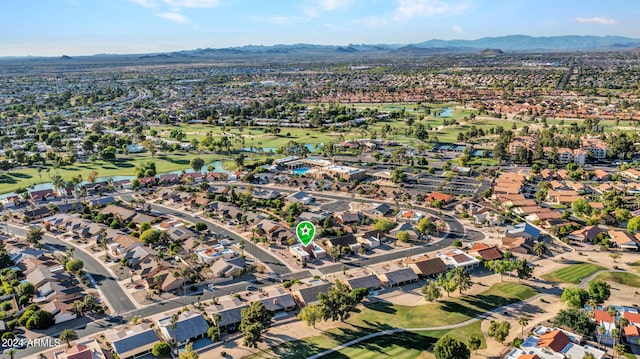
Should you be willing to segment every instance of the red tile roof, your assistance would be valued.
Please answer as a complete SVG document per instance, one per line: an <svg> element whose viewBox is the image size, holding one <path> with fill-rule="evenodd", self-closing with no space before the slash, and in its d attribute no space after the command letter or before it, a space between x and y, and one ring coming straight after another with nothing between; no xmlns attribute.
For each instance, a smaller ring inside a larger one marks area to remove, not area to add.
<svg viewBox="0 0 640 359"><path fill-rule="evenodd" d="M547 347L551 349L555 352L561 352L570 342L570 338L563 332L559 330L553 330L553 331L546 333L540 337L539 346L542 347Z"/></svg>
<svg viewBox="0 0 640 359"><path fill-rule="evenodd" d="M640 315L639 313L625 312L624 311L623 315L629 322L634 323L640 324Z"/></svg>
<svg viewBox="0 0 640 359"><path fill-rule="evenodd" d="M599 326L602 322L609 323L615 322L615 317L612 318L607 312L608 311L598 310L594 310L594 319Z"/></svg>
<svg viewBox="0 0 640 359"><path fill-rule="evenodd" d="M634 325L631 325L624 327L624 335L628 337L639 336L640 336L640 328Z"/></svg>

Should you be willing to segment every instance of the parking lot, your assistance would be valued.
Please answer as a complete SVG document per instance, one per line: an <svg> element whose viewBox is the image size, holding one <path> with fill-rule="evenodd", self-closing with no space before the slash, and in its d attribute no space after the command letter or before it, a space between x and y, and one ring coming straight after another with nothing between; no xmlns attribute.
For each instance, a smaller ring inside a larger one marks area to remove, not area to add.
<svg viewBox="0 0 640 359"><path fill-rule="evenodd" d="M417 183L407 185L408 188L414 188L422 190L428 193L437 191L454 195L460 195L471 196L475 195L478 190L481 186L482 182L470 177L465 177L457 176L450 178L435 175L421 174L416 180Z"/></svg>

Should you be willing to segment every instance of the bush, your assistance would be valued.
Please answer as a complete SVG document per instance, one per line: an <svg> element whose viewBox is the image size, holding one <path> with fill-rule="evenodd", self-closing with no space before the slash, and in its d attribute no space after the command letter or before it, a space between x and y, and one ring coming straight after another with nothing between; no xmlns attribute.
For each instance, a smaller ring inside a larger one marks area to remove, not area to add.
<svg viewBox="0 0 640 359"><path fill-rule="evenodd" d="M70 272L77 273L78 273L82 270L83 266L83 264L82 260L78 259L72 259L74 260L69 260L65 265L66 270Z"/></svg>
<svg viewBox="0 0 640 359"><path fill-rule="evenodd" d="M284 281L283 283L283 287L286 289L287 289L291 288L292 284L292 282L287 280L288 281Z"/></svg>
<svg viewBox="0 0 640 359"><path fill-rule="evenodd" d="M2 341L6 341L6 340L14 338L14 334L11 332L4 332L1 337Z"/></svg>
<svg viewBox="0 0 640 359"><path fill-rule="evenodd" d="M156 356L157 357L164 356L162 357L167 356L169 355L171 351L171 347L169 343L165 342L159 342L155 344L154 345L152 349L152 355Z"/></svg>
<svg viewBox="0 0 640 359"><path fill-rule="evenodd" d="M523 339L517 337L513 339L512 346L515 348L519 348L522 343L523 343Z"/></svg>
<svg viewBox="0 0 640 359"><path fill-rule="evenodd" d="M226 357L227 356L227 352L225 351L221 351L221 355L222 357Z"/></svg>
<svg viewBox="0 0 640 359"><path fill-rule="evenodd" d="M454 241L452 245L457 248L463 247L462 246L462 242L458 239L454 240Z"/></svg>

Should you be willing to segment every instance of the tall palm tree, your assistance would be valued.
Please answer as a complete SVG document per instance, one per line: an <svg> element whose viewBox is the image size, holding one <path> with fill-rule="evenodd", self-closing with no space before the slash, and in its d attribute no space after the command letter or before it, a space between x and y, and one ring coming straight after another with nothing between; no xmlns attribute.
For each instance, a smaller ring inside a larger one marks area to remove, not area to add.
<svg viewBox="0 0 640 359"><path fill-rule="evenodd" d="M529 321L529 320L527 317L523 316L521 317L520 317L518 322L521 326L521 337L525 336L524 335L524 328L528 325Z"/></svg>
<svg viewBox="0 0 640 359"><path fill-rule="evenodd" d="M74 330L70 329L66 329L61 332L61 333L58 338L61 341L66 342L68 347L71 348L71 343L69 343L73 340L77 340L78 339L78 335L77 334Z"/></svg>
<svg viewBox="0 0 640 359"><path fill-rule="evenodd" d="M176 353L178 353L178 349L177 330L177 324L179 319L179 315L178 313L174 313L170 318L169 327L173 332L173 341L174 339Z"/></svg>

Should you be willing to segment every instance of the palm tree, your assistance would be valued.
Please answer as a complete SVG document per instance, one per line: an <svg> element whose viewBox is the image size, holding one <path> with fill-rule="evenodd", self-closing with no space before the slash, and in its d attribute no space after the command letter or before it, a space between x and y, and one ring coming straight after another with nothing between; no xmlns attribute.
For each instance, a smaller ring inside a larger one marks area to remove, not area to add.
<svg viewBox="0 0 640 359"><path fill-rule="evenodd" d="M614 348L614 352L616 355L621 357L626 353L625 346L621 344L617 344ZM614 357L615 359L615 356Z"/></svg>
<svg viewBox="0 0 640 359"><path fill-rule="evenodd" d="M215 323L218 333L218 338L220 341L221 337L221 332L219 324L221 320L221 315L217 312L213 314L213 319ZM216 303L214 300L214 304Z"/></svg>
<svg viewBox="0 0 640 359"><path fill-rule="evenodd" d="M602 337L604 334L606 330L606 328L602 325L600 325L596 328L598 336L597 337L599 346L601 347L601 341Z"/></svg>
<svg viewBox="0 0 640 359"><path fill-rule="evenodd" d="M175 343L175 347L176 353L178 353L178 349L177 330L177 325L179 318L179 314L175 313L171 316L169 324L168 328L169 327L173 332L174 339L173 337L173 339Z"/></svg>
<svg viewBox="0 0 640 359"><path fill-rule="evenodd" d="M61 341L66 342L68 347L71 348L71 344L69 343L73 340L77 340L78 339L78 335L77 334L74 330L70 329L66 329L61 332L61 333L58 338Z"/></svg>
<svg viewBox="0 0 640 359"><path fill-rule="evenodd" d="M523 316L521 317L520 317L518 322L521 326L521 337L525 336L524 335L524 328L528 325L529 321L529 320L527 317Z"/></svg>
<svg viewBox="0 0 640 359"><path fill-rule="evenodd" d="M9 355L10 359L14 359L14 358L16 351L14 348L12 348L8 350L7 353Z"/></svg>
<svg viewBox="0 0 640 359"><path fill-rule="evenodd" d="M77 316L82 316L83 314L84 305L82 301L78 300L75 300L72 304L72 305Z"/></svg>
<svg viewBox="0 0 640 359"><path fill-rule="evenodd" d="M544 254L548 249L548 247L546 243L542 242L538 242L533 246L533 250L536 255L538 255L538 257L542 257Z"/></svg>

